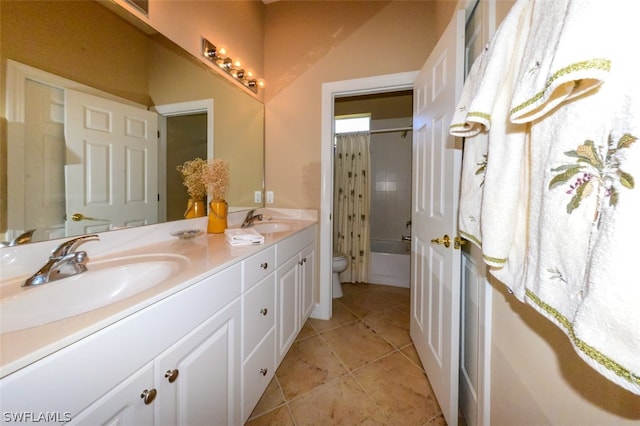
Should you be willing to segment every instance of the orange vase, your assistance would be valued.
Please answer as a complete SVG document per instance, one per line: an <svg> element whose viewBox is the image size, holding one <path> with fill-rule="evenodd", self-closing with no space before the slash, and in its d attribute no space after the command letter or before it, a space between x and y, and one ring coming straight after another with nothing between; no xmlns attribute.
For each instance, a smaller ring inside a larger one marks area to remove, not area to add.
<svg viewBox="0 0 640 426"><path fill-rule="evenodd" d="M195 200L190 198L188 201L187 209L184 214L185 219L187 219L206 216L206 211L205 204L204 200Z"/></svg>
<svg viewBox="0 0 640 426"><path fill-rule="evenodd" d="M207 230L208 233L223 233L227 227L227 221L228 205L225 200L214 200L209 203L208 225Z"/></svg>

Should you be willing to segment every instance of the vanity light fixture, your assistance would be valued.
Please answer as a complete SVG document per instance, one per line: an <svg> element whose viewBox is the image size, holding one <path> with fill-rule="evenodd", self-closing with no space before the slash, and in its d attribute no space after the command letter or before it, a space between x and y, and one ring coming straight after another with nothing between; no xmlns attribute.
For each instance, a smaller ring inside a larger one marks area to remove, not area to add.
<svg viewBox="0 0 640 426"><path fill-rule="evenodd" d="M227 53L225 47L217 47L205 38L202 36L202 50L203 56L223 70L237 81L255 93L257 93L258 89L262 89L265 87L265 83L263 79L256 79L254 73L251 69L244 69L241 64L240 60L231 58Z"/></svg>

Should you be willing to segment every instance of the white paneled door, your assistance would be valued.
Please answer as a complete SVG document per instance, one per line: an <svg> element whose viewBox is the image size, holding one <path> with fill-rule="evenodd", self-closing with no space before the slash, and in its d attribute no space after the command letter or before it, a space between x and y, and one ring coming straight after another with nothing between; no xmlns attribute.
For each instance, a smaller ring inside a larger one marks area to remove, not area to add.
<svg viewBox="0 0 640 426"><path fill-rule="evenodd" d="M71 90L65 90L65 134L67 149L65 172L67 235L73 235L104 231L114 227L135 226L157 223L158 211L158 154L157 115L144 109L127 105Z"/></svg>
<svg viewBox="0 0 640 426"><path fill-rule="evenodd" d="M412 234L412 268L410 333L448 425L456 425L458 421L459 334L460 320L460 251L456 246L459 185L462 152L455 139L449 135L449 127L452 115L463 86L463 72L465 23L464 10L456 11L453 18L419 74L414 85L414 108Z"/></svg>

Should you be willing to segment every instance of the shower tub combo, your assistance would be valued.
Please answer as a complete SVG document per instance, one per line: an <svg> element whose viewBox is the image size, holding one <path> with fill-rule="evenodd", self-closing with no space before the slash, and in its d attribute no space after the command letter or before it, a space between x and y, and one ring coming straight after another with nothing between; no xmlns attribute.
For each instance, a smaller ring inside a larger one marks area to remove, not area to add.
<svg viewBox="0 0 640 426"><path fill-rule="evenodd" d="M369 282L373 284L382 284L392 286L410 288L410 242L406 241L386 240L381 240L371 239L371 250L369 264Z"/></svg>

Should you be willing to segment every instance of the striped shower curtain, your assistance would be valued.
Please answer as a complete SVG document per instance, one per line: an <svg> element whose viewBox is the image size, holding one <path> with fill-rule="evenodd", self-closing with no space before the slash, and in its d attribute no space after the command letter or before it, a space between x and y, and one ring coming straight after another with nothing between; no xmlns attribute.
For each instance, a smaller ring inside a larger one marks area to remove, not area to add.
<svg viewBox="0 0 640 426"><path fill-rule="evenodd" d="M368 282L370 243L370 233L369 229L370 215L370 132L339 133L336 138L334 177L334 215L333 238L335 251L345 254L349 262L349 266L342 275L343 280L349 282Z"/></svg>

